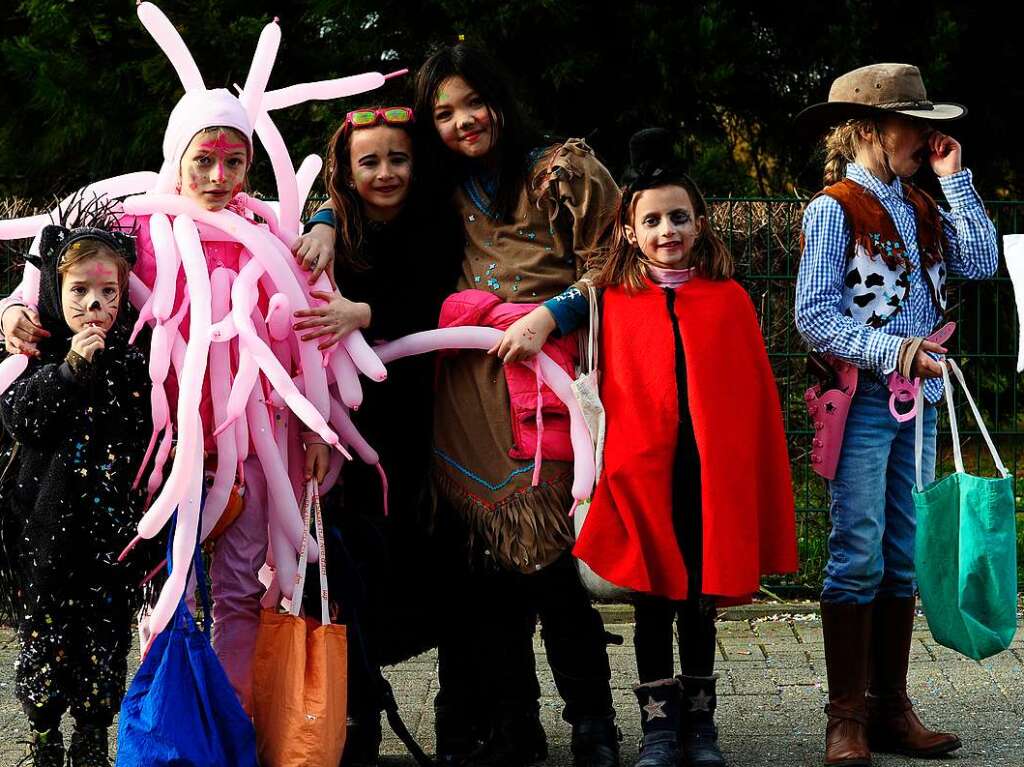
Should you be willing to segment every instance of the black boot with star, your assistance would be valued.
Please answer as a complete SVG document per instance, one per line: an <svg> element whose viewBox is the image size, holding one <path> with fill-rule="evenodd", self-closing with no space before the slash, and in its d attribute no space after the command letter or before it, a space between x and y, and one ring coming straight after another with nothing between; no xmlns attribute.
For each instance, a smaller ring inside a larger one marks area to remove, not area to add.
<svg viewBox="0 0 1024 767"><path fill-rule="evenodd" d="M634 690L641 710L641 724L643 734L635 767L677 767L680 755L678 736L680 717L680 687L676 678L672 678L635 686Z"/></svg>
<svg viewBox="0 0 1024 767"><path fill-rule="evenodd" d="M727 763L720 749L718 741L718 730L713 718L717 705L716 685L717 675L701 677L681 675L678 679L682 689L682 699L680 723L680 741L686 764L692 767L726 767Z"/></svg>

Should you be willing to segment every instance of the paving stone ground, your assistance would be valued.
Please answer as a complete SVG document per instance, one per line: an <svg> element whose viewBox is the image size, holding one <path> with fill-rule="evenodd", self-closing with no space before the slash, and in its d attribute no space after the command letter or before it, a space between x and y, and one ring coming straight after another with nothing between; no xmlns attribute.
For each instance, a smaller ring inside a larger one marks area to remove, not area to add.
<svg viewBox="0 0 1024 767"><path fill-rule="evenodd" d="M776 617L723 620L718 623L719 723L723 748L732 767L763 765L820 765L827 691L820 620L815 614L786 616L785 606ZM978 663L937 645L920 617L914 633L909 680L911 695L927 724L958 732L966 745L955 756L925 764L965 767L1024 767L1024 627L1019 627L1010 650ZM428 753L434 749L432 699L437 689L435 653L430 652L387 671L408 726ZM607 629L624 637L624 645L609 647L613 676L613 693L623 735L623 765L629 767L635 759L639 728L637 705L630 689L635 677L631 623L609 624ZM15 766L21 757L26 726L13 695L13 664L17 646L10 629L0 629L0 767ZM538 640L536 646L543 693L542 716L551 747L549 766L570 767L569 726L560 719L561 707ZM398 739L387 732L383 750L385 767L415 767ZM882 767L900 767L922 763L899 757L878 755L873 762Z"/></svg>

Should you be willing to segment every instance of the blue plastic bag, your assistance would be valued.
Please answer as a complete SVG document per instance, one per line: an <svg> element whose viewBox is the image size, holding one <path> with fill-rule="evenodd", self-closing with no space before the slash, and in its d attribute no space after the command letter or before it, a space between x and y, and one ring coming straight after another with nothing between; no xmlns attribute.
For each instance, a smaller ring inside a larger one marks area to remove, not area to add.
<svg viewBox="0 0 1024 767"><path fill-rule="evenodd" d="M210 644L210 608L202 557L197 546L193 560L205 617L203 631L197 627L184 601L179 604L171 624L155 638L122 703L119 722L116 767L257 767L257 761L254 729ZM168 572L171 567L170 543L168 549Z"/></svg>

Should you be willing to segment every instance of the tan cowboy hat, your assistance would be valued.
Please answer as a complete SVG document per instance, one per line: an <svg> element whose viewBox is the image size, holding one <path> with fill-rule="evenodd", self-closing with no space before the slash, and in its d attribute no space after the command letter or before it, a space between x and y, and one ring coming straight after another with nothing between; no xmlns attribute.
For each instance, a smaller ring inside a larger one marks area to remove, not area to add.
<svg viewBox="0 0 1024 767"><path fill-rule="evenodd" d="M828 101L812 105L801 111L796 118L798 124L808 130L818 130L836 125L848 119L877 117L895 113L930 121L956 120L968 112L964 106L953 103L933 103L928 99L920 71L917 67L905 64L884 63L865 66L842 75L833 82L829 92Z"/></svg>

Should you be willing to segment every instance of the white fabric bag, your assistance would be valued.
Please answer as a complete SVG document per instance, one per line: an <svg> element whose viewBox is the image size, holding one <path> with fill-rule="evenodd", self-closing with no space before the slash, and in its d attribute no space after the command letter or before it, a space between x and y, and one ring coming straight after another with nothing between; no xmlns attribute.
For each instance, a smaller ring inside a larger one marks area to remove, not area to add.
<svg viewBox="0 0 1024 767"><path fill-rule="evenodd" d="M599 325L597 291L588 281L589 327L585 337L580 333L580 363L577 377L572 383L572 391L581 409L590 434L595 453L595 478L599 481L602 468L606 421L604 408L600 398L598 359L598 345ZM582 560L576 559L581 582L592 596L604 599L622 598L630 594L631 590L616 585L600 577ZM587 519L591 500L587 499L577 504L573 513L574 531L577 539Z"/></svg>

